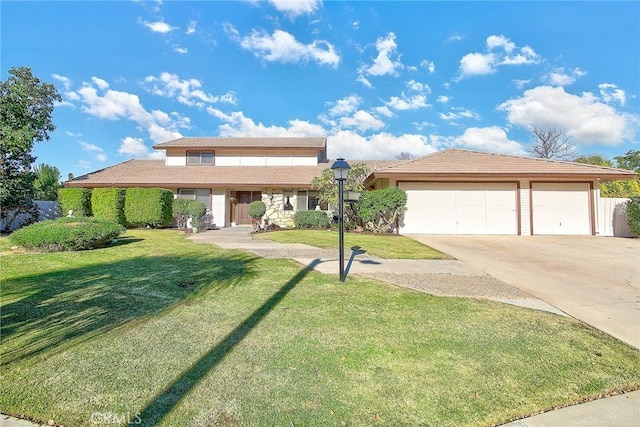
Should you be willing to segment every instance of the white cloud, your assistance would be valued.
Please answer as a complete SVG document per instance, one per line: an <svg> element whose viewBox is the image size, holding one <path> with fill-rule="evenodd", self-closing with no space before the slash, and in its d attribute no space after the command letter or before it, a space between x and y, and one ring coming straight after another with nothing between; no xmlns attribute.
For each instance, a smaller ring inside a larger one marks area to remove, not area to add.
<svg viewBox="0 0 640 427"><path fill-rule="evenodd" d="M436 64L432 61L422 60L424 61L421 61L420 65L428 70L430 74L434 73L436 69L435 65Z"/></svg>
<svg viewBox="0 0 640 427"><path fill-rule="evenodd" d="M243 37L239 37L237 31L229 23L225 27L228 34L239 42L241 47L254 53L254 55L268 62L297 63L301 62L314 61L321 65L328 65L336 68L340 61L340 57L336 52L334 46L328 42L323 40L316 40L309 44L304 44L296 40L292 34L281 30L275 30L271 36L263 31L253 30L250 35Z"/></svg>
<svg viewBox="0 0 640 427"><path fill-rule="evenodd" d="M531 82L530 78L529 80L521 80L517 79L513 81L515 85L518 89L522 89L530 83Z"/></svg>
<svg viewBox="0 0 640 427"><path fill-rule="evenodd" d="M331 116L349 114L355 111L362 101L360 97L356 95L350 95L335 102L334 106L328 111Z"/></svg>
<svg viewBox="0 0 640 427"><path fill-rule="evenodd" d="M378 56L374 59L373 64L364 69L369 75L378 76L386 75L397 76L398 74L397 70L403 68L402 64L398 59L400 58L395 54L397 47L395 39L395 34L391 32L385 37L378 38L376 42L376 48L378 51ZM396 56L395 60L392 56Z"/></svg>
<svg viewBox="0 0 640 427"><path fill-rule="evenodd" d="M186 32L187 35L191 35L195 33L197 28L197 22L192 20L193 21L190 21L188 26Z"/></svg>
<svg viewBox="0 0 640 427"><path fill-rule="evenodd" d="M65 90L69 90L72 84L72 82L68 77L56 74L52 74L52 78L53 78L58 81L62 84Z"/></svg>
<svg viewBox="0 0 640 427"><path fill-rule="evenodd" d="M374 110L380 114L387 117L393 117L394 115L394 113L386 106L378 106L380 107L375 107Z"/></svg>
<svg viewBox="0 0 640 427"><path fill-rule="evenodd" d="M161 21L151 22L144 21L143 24L152 31L158 33L165 34L177 29L177 27L170 26L170 25L165 22Z"/></svg>
<svg viewBox="0 0 640 427"><path fill-rule="evenodd" d="M122 139L121 144L118 150L119 153L126 156L136 158L146 158L159 159L164 157L164 152L155 151L146 146L141 138L126 137Z"/></svg>
<svg viewBox="0 0 640 427"><path fill-rule="evenodd" d="M373 86L369 80L365 78L361 73L356 80L356 81L361 83L365 86L369 88L373 88Z"/></svg>
<svg viewBox="0 0 640 427"><path fill-rule="evenodd" d="M384 122L383 122L371 114L362 110L358 110L353 116L347 117L342 117L339 121L340 127L355 127L361 132L365 132L369 130L378 130L384 127Z"/></svg>
<svg viewBox="0 0 640 427"><path fill-rule="evenodd" d="M509 39L502 35L499 36L494 35L487 37L486 43L488 50L495 49L502 49L508 53L512 52L516 47L514 43L509 40Z"/></svg>
<svg viewBox="0 0 640 427"><path fill-rule="evenodd" d="M566 86L572 84L579 78L585 75L587 73L579 68L576 68L568 73L563 70L565 69L561 67L556 69L552 72L542 78L542 80L552 85L557 86Z"/></svg>
<svg viewBox="0 0 640 427"><path fill-rule="evenodd" d="M326 135L326 131L321 126L297 119L288 121L289 127L273 126L266 126L261 123L256 123L250 118L245 117L242 111L234 112L227 114L212 107L208 107L206 112L226 123L218 127L220 136L227 137L291 137L314 136L322 136Z"/></svg>
<svg viewBox="0 0 640 427"><path fill-rule="evenodd" d="M425 107L429 106L426 102L426 96L421 94L409 97L402 93L400 97L391 97L389 101L384 104L397 111L414 110Z"/></svg>
<svg viewBox="0 0 640 427"><path fill-rule="evenodd" d="M437 148L434 144L430 144L424 135L412 134L405 134L397 136L384 132L365 137L351 130L341 130L327 137L328 155L331 158L343 157L352 160L392 159L402 152L409 152L415 155L420 156L436 152Z"/></svg>
<svg viewBox="0 0 640 427"><path fill-rule="evenodd" d="M207 103L213 103L224 102L234 104L237 102L234 93L230 92L220 96L209 94L202 90L202 82L196 79L189 79L181 80L178 75L166 72L162 72L159 76L147 76L144 80L148 90L152 93L161 96L173 98L184 105L202 107Z"/></svg>
<svg viewBox="0 0 640 427"><path fill-rule="evenodd" d="M447 38L447 41L450 42L460 41L464 39L463 38L461 35L457 34L453 34Z"/></svg>
<svg viewBox="0 0 640 427"><path fill-rule="evenodd" d="M188 49L187 48L176 46L174 49L175 52L181 54L186 54L188 53Z"/></svg>
<svg viewBox="0 0 640 427"><path fill-rule="evenodd" d="M618 88L617 85L609 83L604 83L599 85L600 93L602 98L605 103L618 102L622 106L624 106L626 102L626 92L623 90Z"/></svg>
<svg viewBox="0 0 640 427"><path fill-rule="evenodd" d="M166 120L166 114L159 111L148 112L142 105L137 95L110 89L99 93L97 89L85 82L77 92L83 104L82 111L102 119L115 120L124 119L133 121L148 132L151 139L156 143L165 142L167 137L177 138L182 136L177 129L189 127L189 119L173 112L170 121Z"/></svg>
<svg viewBox="0 0 640 427"><path fill-rule="evenodd" d="M478 53L470 53L463 57L460 62L460 70L461 76L468 77L466 76L480 75L484 75L496 72L495 64L496 62L496 56L491 53L486 54Z"/></svg>
<svg viewBox="0 0 640 427"><path fill-rule="evenodd" d="M109 89L109 84L104 80L95 76L91 78L92 82L101 90L106 90L108 87Z"/></svg>
<svg viewBox="0 0 640 427"><path fill-rule="evenodd" d="M308 14L312 14L323 5L321 0L269 0L270 3L279 11L292 18L294 18L300 15Z"/></svg>
<svg viewBox="0 0 640 427"><path fill-rule="evenodd" d="M352 23L352 27L357 30L358 28L359 30L360 23L359 21L355 21Z"/></svg>
<svg viewBox="0 0 640 427"><path fill-rule="evenodd" d="M586 92L581 95L576 95L565 92L563 87L540 86L526 91L522 97L509 100L498 106L498 110L506 111L509 123L527 127L536 126L546 128L555 128L564 132L573 138L576 143L588 145L590 144L617 145L634 138L639 120L638 116L623 113L604 103L591 93Z"/></svg>
<svg viewBox="0 0 640 427"><path fill-rule="evenodd" d="M523 146L519 143L509 139L504 129L496 126L491 127L479 128L474 127L466 129L464 133L460 136L455 138L452 145L458 146L470 149L507 154L520 155L524 154Z"/></svg>
<svg viewBox="0 0 640 427"><path fill-rule="evenodd" d="M421 92L431 93L431 88L425 83L421 83L416 81L412 79L407 82L407 85L411 90Z"/></svg>
<svg viewBox="0 0 640 427"><path fill-rule="evenodd" d="M443 95L440 96L439 95L436 101L440 103L444 104L448 103L451 99L451 97Z"/></svg>
<svg viewBox="0 0 640 427"><path fill-rule="evenodd" d="M479 119L480 117L477 113L467 109L459 107L453 107L450 112L446 114L440 112L439 116L441 119L449 121L463 119L468 118Z"/></svg>
<svg viewBox="0 0 640 427"><path fill-rule="evenodd" d="M102 162L106 161L107 160L107 156L102 148L94 144L79 141L79 143L83 149L84 150L90 152L94 154L97 161Z"/></svg>
<svg viewBox="0 0 640 427"><path fill-rule="evenodd" d="M464 55L460 61L459 74L458 80L469 76L490 74L496 72L498 67L502 65L519 65L536 63L540 61L540 57L531 47L527 46L519 48L511 41L506 37L502 35L491 35L486 40L486 51L482 53L477 52Z"/></svg>
<svg viewBox="0 0 640 427"><path fill-rule="evenodd" d="M432 123L425 121L421 121L423 122L412 122L412 123L416 128L417 130L421 131L426 128L429 127L435 127L436 125Z"/></svg>

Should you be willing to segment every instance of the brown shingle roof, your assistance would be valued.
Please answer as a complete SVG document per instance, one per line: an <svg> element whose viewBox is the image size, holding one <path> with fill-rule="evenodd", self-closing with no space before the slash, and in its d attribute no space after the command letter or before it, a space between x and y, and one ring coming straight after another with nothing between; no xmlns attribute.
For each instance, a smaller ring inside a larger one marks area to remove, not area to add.
<svg viewBox="0 0 640 427"><path fill-rule="evenodd" d="M209 137L190 137L188 138L182 138L154 145L153 149L180 148L277 148L326 148L326 137L295 137L273 138L243 138Z"/></svg>
<svg viewBox="0 0 640 427"><path fill-rule="evenodd" d="M125 162L75 178L65 183L66 186L83 187L130 187L139 186L178 187L193 186L200 187L237 188L242 186L294 188L308 188L313 178L320 175L324 169L330 168L333 162L320 163L316 166L166 166L164 160L130 160ZM366 162L372 171L374 167L385 167L398 162L378 161L349 161L351 163Z"/></svg>
<svg viewBox="0 0 640 427"><path fill-rule="evenodd" d="M523 157L458 149L449 149L393 165L374 172L367 180L367 185L379 178L395 177L399 179L412 178L448 177L473 178L505 177L538 178L543 177L582 178L612 180L633 178L636 173L627 170L561 161Z"/></svg>

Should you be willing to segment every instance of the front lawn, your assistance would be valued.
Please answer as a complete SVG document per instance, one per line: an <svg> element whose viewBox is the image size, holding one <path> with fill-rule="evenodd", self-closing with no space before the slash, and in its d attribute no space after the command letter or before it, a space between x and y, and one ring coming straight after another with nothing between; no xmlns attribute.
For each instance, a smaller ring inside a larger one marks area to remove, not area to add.
<svg viewBox="0 0 640 427"><path fill-rule="evenodd" d="M13 254L2 241L1 276L2 391L0 401L3 412L71 426L119 424L183 426L422 425L492 425L551 408L610 393L640 388L640 352L612 338L568 318L489 301L436 297L372 280L350 277L341 285L337 277L313 272L292 261L257 258L246 253L194 243L172 230L138 230L128 232L117 246L85 252L44 254Z"/></svg>
<svg viewBox="0 0 640 427"><path fill-rule="evenodd" d="M451 259L451 257L417 241L404 236L389 234L344 233L345 248L347 252L352 246L358 246L364 250L370 255L388 259ZM321 248L338 248L338 233L330 230L282 230L282 231L254 234L253 238L268 239L281 243L302 243Z"/></svg>

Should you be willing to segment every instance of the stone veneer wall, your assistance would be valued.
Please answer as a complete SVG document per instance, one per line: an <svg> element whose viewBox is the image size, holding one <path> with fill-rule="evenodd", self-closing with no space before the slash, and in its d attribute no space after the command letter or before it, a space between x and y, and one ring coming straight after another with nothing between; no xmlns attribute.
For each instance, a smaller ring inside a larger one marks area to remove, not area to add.
<svg viewBox="0 0 640 427"><path fill-rule="evenodd" d="M286 196L281 193L271 193L273 194L262 193L262 200L265 204L266 208L265 216L264 217L269 219L269 224L275 224L283 228L294 228L294 220L293 218L296 211L297 201L296 191L289 198L290 204L295 208L286 212L283 208L286 201Z"/></svg>

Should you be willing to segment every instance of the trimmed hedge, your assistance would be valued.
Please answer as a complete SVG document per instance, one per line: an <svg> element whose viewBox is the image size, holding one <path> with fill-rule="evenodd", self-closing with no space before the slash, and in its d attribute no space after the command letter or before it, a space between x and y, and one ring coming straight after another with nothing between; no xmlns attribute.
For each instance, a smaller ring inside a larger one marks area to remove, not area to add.
<svg viewBox="0 0 640 427"><path fill-rule="evenodd" d="M627 201L626 205L627 217L628 224L630 229L636 236L640 236L640 197L634 197Z"/></svg>
<svg viewBox="0 0 640 427"><path fill-rule="evenodd" d="M71 188L62 188L58 190L58 199L61 216L66 217L71 209L73 212L73 216L78 217L87 217L92 215L91 202L91 190L86 188L80 188L75 187Z"/></svg>
<svg viewBox="0 0 640 427"><path fill-rule="evenodd" d="M121 188L97 188L92 191L91 198L91 208L94 217L116 222L122 225L126 225L126 220L124 212L125 198L126 190Z"/></svg>
<svg viewBox="0 0 640 427"><path fill-rule="evenodd" d="M125 210L124 208L127 226L142 227L161 228L169 226L172 220L172 210L173 194L170 190L159 188L127 188L125 199Z"/></svg>
<svg viewBox="0 0 640 427"><path fill-rule="evenodd" d="M329 219L326 213L322 211L299 211L294 214L294 224L296 228L305 229L322 229L329 228L330 224Z"/></svg>
<svg viewBox="0 0 640 427"><path fill-rule="evenodd" d="M176 226L181 229L186 228L186 224L189 217L193 218L194 225L199 223L202 217L204 217L206 213L206 205L199 201L191 199L175 198L172 202L172 215L176 222Z"/></svg>
<svg viewBox="0 0 640 427"><path fill-rule="evenodd" d="M126 231L123 226L114 222L101 219L85 217L69 218L64 217L54 220L45 220L16 231L9 237L12 244L32 250L38 250L44 252L77 251L97 248L106 246L115 238Z"/></svg>

